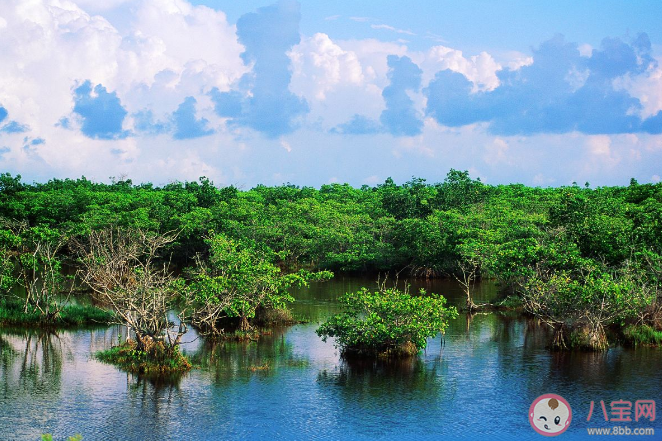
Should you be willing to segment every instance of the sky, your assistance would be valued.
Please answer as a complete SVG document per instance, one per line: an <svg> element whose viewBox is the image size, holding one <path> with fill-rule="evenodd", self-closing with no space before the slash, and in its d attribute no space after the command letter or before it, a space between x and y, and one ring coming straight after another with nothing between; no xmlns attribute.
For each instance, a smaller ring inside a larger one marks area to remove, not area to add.
<svg viewBox="0 0 662 441"><path fill-rule="evenodd" d="M101 182L122 178L159 185L208 177L215 183L247 189L258 184L316 186L335 182L375 186L391 177L400 184L417 177L440 183L452 167L490 184L520 183L545 187L589 182L592 186L627 185L633 177L641 183L659 182L662 175L662 15L662 1L560 1L551 2L471 0L461 2L441 0L359 2L308 0L259 1L179 0L0 0L0 172L20 174L25 182L82 177Z"/></svg>

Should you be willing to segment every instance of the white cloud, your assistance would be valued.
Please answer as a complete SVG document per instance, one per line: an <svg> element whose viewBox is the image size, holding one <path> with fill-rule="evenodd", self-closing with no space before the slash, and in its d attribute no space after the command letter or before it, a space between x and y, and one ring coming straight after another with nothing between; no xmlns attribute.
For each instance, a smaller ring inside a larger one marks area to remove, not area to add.
<svg viewBox="0 0 662 441"><path fill-rule="evenodd" d="M11 119L30 127L30 132L17 136L3 135L3 144L11 149L2 156L2 162L19 170L33 167L53 170L48 174L87 175L93 173L104 180L110 175L100 169L131 168L131 162L150 160L141 151L148 143L133 138L111 141L90 140L75 130L67 130L55 124L64 116L74 122L72 88L89 79L93 85L102 84L110 92L116 92L122 104L130 113L146 108L155 109L155 118L163 120L189 95L195 95L199 101L199 114L220 124L219 119L213 117L212 104L203 93L214 86L224 89L248 70L239 56L244 48L238 43L234 26L228 24L224 13L204 7L194 7L183 0L142 0L133 4L133 14L125 16L121 32L102 16L88 13L118 6L123 2L115 1L95 9L90 1L80 3L84 10L71 1L45 0L3 2L2 19L5 26L0 26L0 104L8 110ZM135 169L144 176L151 167L169 167L168 156L162 161L149 161L149 167L141 166ZM24 136L44 139L44 143L24 147ZM125 128L131 129L133 121L129 115L124 122Z"/></svg>
<svg viewBox="0 0 662 441"><path fill-rule="evenodd" d="M76 3L82 8L89 12L95 13L104 12L132 2L132 0L105 0L101 1L97 0L77 0Z"/></svg>
<svg viewBox="0 0 662 441"><path fill-rule="evenodd" d="M322 130L328 130L351 119L353 115L358 114L376 120L384 109L384 101L381 94L384 87L388 84L387 73L387 56L393 54L404 56L407 52L406 46L390 42L383 42L374 39L342 41L334 41L324 34L316 34L312 37L303 38L300 44L294 47L289 54L292 61L293 73L290 89L295 93L306 98L311 110L305 119Z"/></svg>
<svg viewBox="0 0 662 441"><path fill-rule="evenodd" d="M360 85L364 80L363 70L356 54L352 51L344 50L330 39L328 35L322 33L318 33L309 38L305 38L289 52L293 68L293 75L290 87L292 91L309 99L325 100L327 93L342 83Z"/></svg>
<svg viewBox="0 0 662 441"><path fill-rule="evenodd" d="M504 163L509 165L511 157L508 155L509 145L507 141L502 138L496 137L493 141L485 146L485 154L483 157L486 163L491 164Z"/></svg>
<svg viewBox="0 0 662 441"><path fill-rule="evenodd" d="M583 87L587 80L591 72L587 69L581 70L576 69L573 65L573 67L566 75L564 79L571 87L573 92Z"/></svg>
<svg viewBox="0 0 662 441"><path fill-rule="evenodd" d="M365 22L372 21L373 19L369 17L353 16L352 16L348 18L352 21L359 22Z"/></svg>
<svg viewBox="0 0 662 441"><path fill-rule="evenodd" d="M589 57L592 55L593 47L589 44L582 44L578 46L578 50L581 56L585 57Z"/></svg>
<svg viewBox="0 0 662 441"><path fill-rule="evenodd" d="M392 152L395 157L399 159L403 157L403 155L410 156L413 154L420 157L433 158L435 155L435 151L426 145L426 139L421 135L413 137L405 137L397 138L397 143Z"/></svg>
<svg viewBox="0 0 662 441"><path fill-rule="evenodd" d="M292 148L289 142L286 141L281 139L279 143L281 147L287 151L289 153L293 152L292 151Z"/></svg>
<svg viewBox="0 0 662 441"><path fill-rule="evenodd" d="M633 77L629 75L615 80L615 87L618 89L624 89L632 96L640 100L642 107L639 116L645 119L656 114L662 110L662 57L657 59L657 66L650 68L646 74Z"/></svg>
<svg viewBox="0 0 662 441"><path fill-rule="evenodd" d="M9 113L8 119L30 126L28 133L0 134L0 163L4 170L22 174L26 180L84 176L98 180L126 174L137 182L149 180L158 184L206 175L219 184L237 183L248 186L289 181L304 185L319 185L329 181L376 184L391 174L400 183L416 175L440 182L451 166L496 183L516 181L543 185L589 181L595 185L627 183L630 177L658 182L662 160L662 136L645 134L609 136L589 136L577 134L493 137L485 124L472 124L456 128L443 126L426 116L422 135L402 139L381 133L350 138L327 133L328 129L349 121L355 113L377 122L384 107L382 89L389 84L387 60L388 55L409 56L423 71L423 88L442 68L461 73L473 83L475 92L493 90L499 86L499 69L517 70L532 63L532 57L518 52L480 53L470 56L446 45L419 52L412 51L405 42L386 42L375 39L335 40L322 33L306 36L288 53L292 62L291 91L305 98L310 108L301 127L284 139L265 139L245 127L230 126L214 113L214 104L206 94L213 86L225 91L252 67L244 65L235 28L221 11L193 6L185 0L110 0L106 2L53 0L0 0L0 103ZM115 93L129 113L123 127L132 131L135 123L131 113L150 108L156 121L166 121L188 95L196 97L196 117L208 119L207 127L216 131L212 136L184 141L174 141L169 134L129 137L117 140L93 140L57 125L61 117L69 116L74 126L72 89L86 79ZM662 110L662 68L653 68L643 76L619 79L619 86L641 100L644 118ZM585 81L586 72L570 72L566 80L578 87ZM418 112L426 108L423 94L409 91ZM399 31L374 19L354 17L379 29ZM583 54L590 54L591 47L579 47ZM391 151L400 158L395 164Z"/></svg>
<svg viewBox="0 0 662 441"><path fill-rule="evenodd" d="M553 185L556 181L556 179L550 177L546 177L543 173L538 173L533 177L532 181L533 185L538 186L548 186Z"/></svg>
<svg viewBox="0 0 662 441"><path fill-rule="evenodd" d="M509 70L514 71L522 68L523 67L532 65L534 61L533 57L513 51L509 52L510 57L508 59L505 64Z"/></svg>
<svg viewBox="0 0 662 441"><path fill-rule="evenodd" d="M416 34L408 30L399 29L389 25L383 24L373 24L370 28L377 30L386 30L394 32L401 34L411 35L412 36L416 35Z"/></svg>
<svg viewBox="0 0 662 441"><path fill-rule="evenodd" d="M588 137L586 144L589 151L592 155L599 157L607 158L611 157L611 138L607 135L596 135Z"/></svg>
<svg viewBox="0 0 662 441"><path fill-rule="evenodd" d="M496 73L503 68L491 55L485 52L466 58L465 58L462 51L439 45L431 48L425 56L425 60L421 62L424 72L424 84L433 78L436 72L447 69L463 74L467 79L473 83L473 91L490 91L498 87L500 83Z"/></svg>
<svg viewBox="0 0 662 441"><path fill-rule="evenodd" d="M389 42L385 42L375 39L365 39L361 40L353 40L341 41L337 43L345 50L355 53L363 69L363 74L366 82L372 83L381 90L388 84L387 75L388 68L387 61L387 56L392 55L403 56L408 54L408 49L406 45Z"/></svg>

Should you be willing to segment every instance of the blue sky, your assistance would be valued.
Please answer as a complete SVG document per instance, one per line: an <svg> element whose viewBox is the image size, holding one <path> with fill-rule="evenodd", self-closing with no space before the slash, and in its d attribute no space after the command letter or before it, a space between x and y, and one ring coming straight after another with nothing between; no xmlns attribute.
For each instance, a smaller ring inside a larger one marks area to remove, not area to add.
<svg viewBox="0 0 662 441"><path fill-rule="evenodd" d="M478 51L489 50L517 50L524 51L557 33L563 34L570 39L596 45L606 36L617 36L644 31L657 41L661 41L662 33L659 21L662 16L662 3L655 0L630 2L621 0L574 1L562 0L551 2L523 0L518 1L472 0L459 1L449 0L422 0L407 2L397 0L360 1L356 2L313 0L301 0L301 32L310 35L321 31L335 39L388 38L387 30L377 33L369 26L373 24L386 24L398 29L411 31L416 34L416 39L409 36L411 48L422 49L430 45L430 41L435 35L457 49ZM226 11L229 21L234 22L247 11L274 3L269 1L249 0L234 2L211 0L192 1L192 3ZM352 21L351 17L368 19L364 22Z"/></svg>
<svg viewBox="0 0 662 441"><path fill-rule="evenodd" d="M116 175L159 184L208 176L218 184L249 188L257 184L278 185L286 182L317 186L332 182L375 185L391 176L400 183L414 176L440 182L450 168L469 170L472 176L493 184L515 182L545 187L589 182L593 185L625 185L632 176L642 182L659 182L662 167L662 1L531 2L527 1L417 1L333 2L313 0L249 1L181 0L36 0L32 2L0 0L0 168L30 180L84 176L103 182Z"/></svg>

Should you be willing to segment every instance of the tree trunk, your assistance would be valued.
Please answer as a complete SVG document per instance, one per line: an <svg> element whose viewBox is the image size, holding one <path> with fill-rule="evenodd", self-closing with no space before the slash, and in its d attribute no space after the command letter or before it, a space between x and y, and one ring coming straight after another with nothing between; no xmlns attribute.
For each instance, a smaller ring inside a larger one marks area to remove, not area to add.
<svg viewBox="0 0 662 441"><path fill-rule="evenodd" d="M241 316L240 326L240 330L244 332L249 330L250 329L250 325L246 316Z"/></svg>
<svg viewBox="0 0 662 441"><path fill-rule="evenodd" d="M466 290L466 305L468 312L472 313L473 312L477 310L478 308L472 299L470 290L468 287Z"/></svg>
<svg viewBox="0 0 662 441"><path fill-rule="evenodd" d="M558 324L554 324L553 330L552 349L558 349L563 350L567 349L566 340L566 329L565 324L562 323Z"/></svg>

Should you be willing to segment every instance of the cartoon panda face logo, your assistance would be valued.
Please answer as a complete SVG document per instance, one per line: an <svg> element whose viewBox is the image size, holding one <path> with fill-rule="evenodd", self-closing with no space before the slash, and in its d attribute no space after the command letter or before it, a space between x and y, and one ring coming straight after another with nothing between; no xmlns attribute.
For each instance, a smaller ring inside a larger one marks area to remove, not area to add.
<svg viewBox="0 0 662 441"><path fill-rule="evenodd" d="M556 436L564 432L569 427L572 417L571 407L565 399L555 394L546 394L537 398L532 404L529 411L529 420L532 427L537 433L546 436Z"/></svg>

